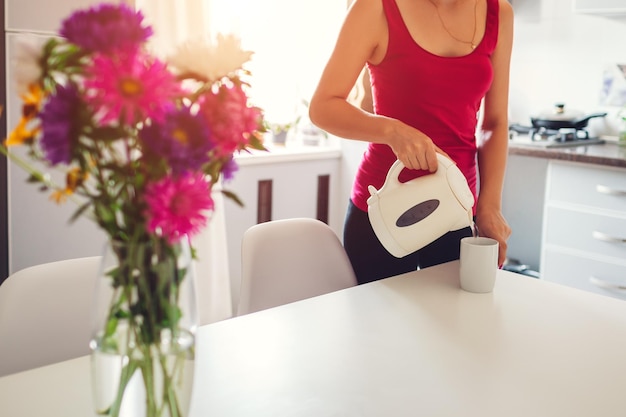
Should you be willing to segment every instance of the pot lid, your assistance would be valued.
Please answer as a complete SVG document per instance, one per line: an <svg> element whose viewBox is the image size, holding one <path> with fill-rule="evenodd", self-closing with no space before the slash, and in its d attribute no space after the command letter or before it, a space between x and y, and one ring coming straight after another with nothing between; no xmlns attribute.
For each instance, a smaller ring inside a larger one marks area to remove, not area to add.
<svg viewBox="0 0 626 417"><path fill-rule="evenodd" d="M553 121L572 121L584 117L584 113L580 111L576 110L572 110L566 109L564 103L556 103L552 109L544 111L534 118L537 119Z"/></svg>

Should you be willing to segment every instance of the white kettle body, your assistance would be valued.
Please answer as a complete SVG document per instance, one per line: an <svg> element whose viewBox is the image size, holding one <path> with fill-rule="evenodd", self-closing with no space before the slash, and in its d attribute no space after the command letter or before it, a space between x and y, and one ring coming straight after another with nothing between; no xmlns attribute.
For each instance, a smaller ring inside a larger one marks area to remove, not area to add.
<svg viewBox="0 0 626 417"><path fill-rule="evenodd" d="M395 257L401 258L422 248L450 231L457 230L471 225L474 197L464 176L454 162L438 152L438 168L435 173L422 176L403 183L399 181L399 175L405 167L398 159L390 168L383 186L379 190L369 185L370 196L367 201L369 218L374 231L383 246Z"/></svg>

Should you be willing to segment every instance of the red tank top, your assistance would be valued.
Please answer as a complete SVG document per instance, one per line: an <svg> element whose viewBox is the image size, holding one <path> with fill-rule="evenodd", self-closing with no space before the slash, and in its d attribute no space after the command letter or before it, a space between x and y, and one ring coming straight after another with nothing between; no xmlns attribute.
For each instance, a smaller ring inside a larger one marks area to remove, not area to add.
<svg viewBox="0 0 626 417"><path fill-rule="evenodd" d="M382 0L389 30L387 54L379 65L368 65L372 90L374 110L378 114L398 119L418 129L427 135L454 160L467 179L476 199L476 124L481 101L491 85L493 78L493 70L490 58L496 46L498 33L499 9L498 0L487 0L487 13L485 33L482 40L470 54L458 57L444 57L432 54L421 47L412 38L403 20L395 0ZM388 145L370 143L358 168L351 196L353 203L363 211L367 211L368 185L380 188L384 182L387 172L397 158ZM404 170L399 179L405 181L423 175L424 171Z"/></svg>

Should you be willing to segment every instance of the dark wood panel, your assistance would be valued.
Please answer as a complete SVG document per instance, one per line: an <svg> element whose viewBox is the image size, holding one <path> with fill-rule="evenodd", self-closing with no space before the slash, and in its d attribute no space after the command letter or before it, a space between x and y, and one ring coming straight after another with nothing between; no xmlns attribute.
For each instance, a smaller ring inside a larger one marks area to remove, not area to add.
<svg viewBox="0 0 626 417"><path fill-rule="evenodd" d="M271 179L269 180L260 180L258 183L257 210L257 223L261 223L273 220L272 219L272 190L273 184Z"/></svg>
<svg viewBox="0 0 626 417"><path fill-rule="evenodd" d="M329 220L329 205L330 183L330 175L318 175L317 196L317 219L327 224L328 224Z"/></svg>

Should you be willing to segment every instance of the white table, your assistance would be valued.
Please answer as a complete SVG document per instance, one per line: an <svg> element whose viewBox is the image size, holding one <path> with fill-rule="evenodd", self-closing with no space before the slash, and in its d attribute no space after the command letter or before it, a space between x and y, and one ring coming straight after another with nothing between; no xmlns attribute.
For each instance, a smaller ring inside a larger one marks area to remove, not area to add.
<svg viewBox="0 0 626 417"><path fill-rule="evenodd" d="M466 417L622 417L626 416L626 302L500 270L493 294L474 294L461 291L458 282L458 262L454 262L202 327L198 332L195 387L191 417L282 417L370 416L375 417ZM0 415L10 417L83 417L92 415L88 357L86 357L0 378Z"/></svg>

